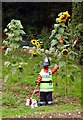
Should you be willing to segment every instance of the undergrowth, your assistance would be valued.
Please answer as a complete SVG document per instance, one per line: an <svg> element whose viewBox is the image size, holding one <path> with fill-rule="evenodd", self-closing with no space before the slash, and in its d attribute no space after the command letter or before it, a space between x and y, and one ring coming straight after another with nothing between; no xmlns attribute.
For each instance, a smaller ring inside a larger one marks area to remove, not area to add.
<svg viewBox="0 0 83 120"><path fill-rule="evenodd" d="M64 112L65 111L69 111L77 109L80 109L81 91L81 80L80 65L79 68L79 72L77 69L77 72L75 74L76 79L73 81L72 82L69 78L67 85L67 93L65 98L65 84L64 78L63 76L63 80L61 76L64 71L58 70L53 76L54 86L53 101L58 107L53 106L39 107L32 110L31 108L27 108L25 105L26 99L27 96L31 97L31 93L32 94L35 87L35 82L37 78L38 74L42 68L42 59L43 59L42 55L37 56L32 58L31 60L30 55L26 54L25 55L23 51L18 50L17 54L21 56L23 60L23 61L27 63L24 67L23 65L23 70L24 71L20 72L17 67L15 74L14 72L14 74L11 73L11 66L9 67L4 67L4 61L10 59L10 56L2 56L2 65L3 69L2 74L2 87L3 91L2 96L2 107L3 105L2 113L2 117L6 117L13 116L21 115L33 113L38 113L38 111L42 112L50 112L52 108L54 112L55 111L60 111ZM39 102L39 94L35 94L33 97ZM54 65L56 62L55 58L52 58L51 65ZM9 75L8 79L3 79L8 75ZM50 66L51 69L54 66Z"/></svg>

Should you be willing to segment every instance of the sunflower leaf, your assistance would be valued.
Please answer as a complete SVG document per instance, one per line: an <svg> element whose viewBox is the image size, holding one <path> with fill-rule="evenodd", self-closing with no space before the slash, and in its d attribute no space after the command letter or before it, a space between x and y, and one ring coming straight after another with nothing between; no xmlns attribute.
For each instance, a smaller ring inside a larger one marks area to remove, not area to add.
<svg viewBox="0 0 83 120"><path fill-rule="evenodd" d="M61 34L56 34L56 38L59 40L61 36Z"/></svg>
<svg viewBox="0 0 83 120"><path fill-rule="evenodd" d="M64 28L60 28L58 32L61 34L63 34L65 29Z"/></svg>
<svg viewBox="0 0 83 120"><path fill-rule="evenodd" d="M65 61L60 61L59 64L59 68L64 67L62 66L66 66L66 65Z"/></svg>

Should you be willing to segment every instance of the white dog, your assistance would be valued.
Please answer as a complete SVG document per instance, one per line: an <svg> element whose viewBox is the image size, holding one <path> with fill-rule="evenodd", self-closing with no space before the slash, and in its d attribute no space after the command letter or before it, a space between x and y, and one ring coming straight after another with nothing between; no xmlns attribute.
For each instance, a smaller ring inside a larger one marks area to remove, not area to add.
<svg viewBox="0 0 83 120"><path fill-rule="evenodd" d="M32 99L31 109L32 108L38 107L38 105L36 99Z"/></svg>
<svg viewBox="0 0 83 120"><path fill-rule="evenodd" d="M27 98L26 101L26 106L29 107L33 108L38 107L38 105L36 99Z"/></svg>

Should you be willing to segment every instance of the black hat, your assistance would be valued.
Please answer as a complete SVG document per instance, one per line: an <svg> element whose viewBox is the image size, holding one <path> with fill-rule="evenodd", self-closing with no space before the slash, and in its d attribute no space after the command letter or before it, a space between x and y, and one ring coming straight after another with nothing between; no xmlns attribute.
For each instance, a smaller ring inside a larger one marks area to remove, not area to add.
<svg viewBox="0 0 83 120"><path fill-rule="evenodd" d="M50 66L50 61L46 56L43 61L42 66Z"/></svg>

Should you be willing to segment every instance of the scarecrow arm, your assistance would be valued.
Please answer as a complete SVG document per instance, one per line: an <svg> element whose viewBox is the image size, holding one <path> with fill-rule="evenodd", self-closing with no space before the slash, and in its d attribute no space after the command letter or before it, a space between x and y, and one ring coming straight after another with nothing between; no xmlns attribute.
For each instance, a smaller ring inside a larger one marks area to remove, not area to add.
<svg viewBox="0 0 83 120"><path fill-rule="evenodd" d="M36 81L36 85L39 85L42 79L41 75L39 73L37 80Z"/></svg>
<svg viewBox="0 0 83 120"><path fill-rule="evenodd" d="M54 74L57 70L58 68L59 70L59 67L56 63L54 67L52 70L52 74Z"/></svg>

